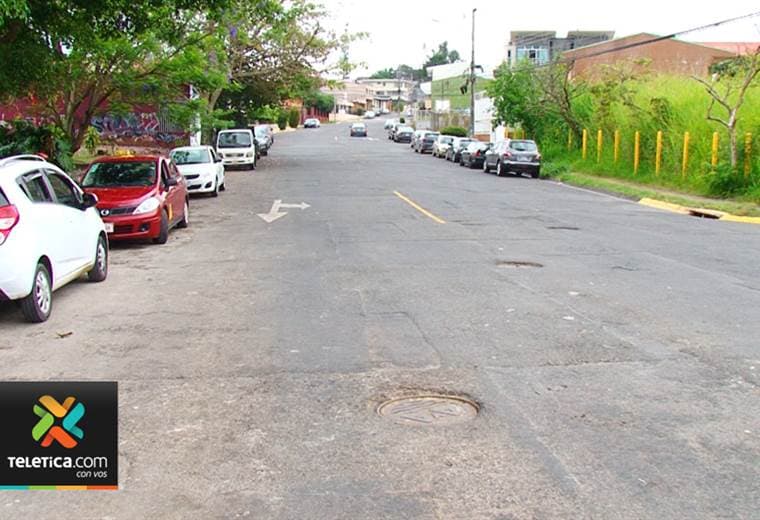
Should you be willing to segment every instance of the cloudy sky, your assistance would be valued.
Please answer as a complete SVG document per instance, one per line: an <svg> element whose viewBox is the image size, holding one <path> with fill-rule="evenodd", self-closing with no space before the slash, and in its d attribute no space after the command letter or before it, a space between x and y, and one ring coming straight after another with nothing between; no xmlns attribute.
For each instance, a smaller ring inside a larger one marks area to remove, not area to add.
<svg viewBox="0 0 760 520"><path fill-rule="evenodd" d="M476 7L476 61L490 68L496 66L503 60L510 30L556 30L561 37L569 30L615 30L617 37L646 31L657 34L669 34L760 11L760 3L756 0L732 0L716 2L670 2L666 0L638 0L627 2L613 2L606 0L547 1L543 0L522 1L486 0L459 1L451 0L319 0L331 14L332 29L341 32L347 23L351 32L364 31L370 35L365 41L354 44L351 56L352 61L367 63L367 70L357 71L358 75L403 63L419 67L437 44L445 40L464 57L470 54L470 18L472 9ZM751 19L684 35L683 39L694 41L760 41L760 15Z"/></svg>

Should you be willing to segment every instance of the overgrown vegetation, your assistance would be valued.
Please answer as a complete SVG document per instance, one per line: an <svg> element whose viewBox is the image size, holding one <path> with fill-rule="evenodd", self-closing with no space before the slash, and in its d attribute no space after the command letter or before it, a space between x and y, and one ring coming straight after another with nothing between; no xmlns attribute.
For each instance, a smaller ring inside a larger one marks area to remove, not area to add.
<svg viewBox="0 0 760 520"><path fill-rule="evenodd" d="M751 72L747 65L751 60L733 62L730 71L740 67L740 72L722 75L718 84L688 78L646 73L646 62L623 63L598 69L594 82L569 77L567 66L562 64L536 69L527 65L500 69L488 90L494 101L497 121L513 128L519 128L540 144L544 158L544 173L558 175L572 171L631 180L637 183L706 196L728 197L760 203L760 91L756 73L743 91L741 86ZM707 93L705 86L721 90L729 105L736 106L742 92L741 105L732 115L738 143L732 152L731 134L723 123L715 120L716 104L724 106ZM656 144L658 130L663 132L660 172L656 172ZM712 145L714 131L719 135L718 165L712 166ZM634 171L635 136L639 132L639 170ZM688 159L684 169L684 132L689 132ZM582 158L583 129L587 135L586 160ZM597 148L598 130L602 131L601 154ZM616 131L619 137L617 158L614 145Z"/></svg>
<svg viewBox="0 0 760 520"><path fill-rule="evenodd" d="M468 132L465 128L459 127L455 127L452 126L443 128L440 132L441 135L447 135L457 137L467 137Z"/></svg>

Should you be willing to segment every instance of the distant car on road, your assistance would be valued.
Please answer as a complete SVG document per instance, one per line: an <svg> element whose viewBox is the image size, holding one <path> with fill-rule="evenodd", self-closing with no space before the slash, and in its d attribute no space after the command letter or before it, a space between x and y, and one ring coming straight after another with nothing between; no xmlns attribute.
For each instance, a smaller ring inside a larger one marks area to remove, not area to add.
<svg viewBox="0 0 760 520"><path fill-rule="evenodd" d="M364 118L367 119L373 119L376 117L376 113L373 111L368 111L364 114Z"/></svg>
<svg viewBox="0 0 760 520"><path fill-rule="evenodd" d="M99 158L90 165L80 184L85 191L98 197L97 207L104 222L109 240L130 240L149 239L158 244L167 243L169 231L174 227L185 228L189 223L189 199L186 181L169 158L158 156L120 156Z"/></svg>
<svg viewBox="0 0 760 520"><path fill-rule="evenodd" d="M461 154L462 150L468 146L474 140L469 138L455 137L446 152L446 158L448 161L459 162L461 158Z"/></svg>
<svg viewBox="0 0 760 520"><path fill-rule="evenodd" d="M254 135L258 150L260 154L266 156L268 153L274 142L274 135L270 125L256 125L254 128Z"/></svg>
<svg viewBox="0 0 760 520"><path fill-rule="evenodd" d="M441 158L445 157L447 151L453 141L454 137L449 135L439 135L436 140L433 144L432 152L432 156Z"/></svg>
<svg viewBox="0 0 760 520"><path fill-rule="evenodd" d="M393 127L393 125L397 123L398 122L394 119L386 119L384 123L384 130L388 131L389 130Z"/></svg>
<svg viewBox="0 0 760 520"><path fill-rule="evenodd" d="M421 153L423 154L428 151L432 151L435 142L439 135L439 132L427 131L423 131L422 135L415 144L415 152Z"/></svg>
<svg viewBox="0 0 760 520"><path fill-rule="evenodd" d="M363 123L353 123L350 128L350 137L367 137L367 126Z"/></svg>
<svg viewBox="0 0 760 520"><path fill-rule="evenodd" d="M479 168L483 166L485 154L492 147L491 143L476 141L474 141L467 146L461 153L460 165L472 168Z"/></svg>
<svg viewBox="0 0 760 520"><path fill-rule="evenodd" d="M171 150L169 156L174 162L178 170L187 181L187 188L190 193L207 193L216 198L220 191L225 191L225 182L224 167L221 160L211 146L195 146L193 147L181 147Z"/></svg>
<svg viewBox="0 0 760 520"><path fill-rule="evenodd" d="M308 129L309 128L320 128L321 124L318 118L309 118L304 121L303 127Z"/></svg>
<svg viewBox="0 0 760 520"><path fill-rule="evenodd" d="M108 271L108 242L105 227L95 207L98 201L97 197L83 192L69 176L56 166L37 156L15 156L0 161L0 300L15 300L19 302L22 313L27 321L39 323L47 320L51 313L54 291L85 274L91 282L105 281Z"/></svg>
<svg viewBox="0 0 760 520"><path fill-rule="evenodd" d="M222 158L224 167L241 166L248 167L255 169L259 153L253 133L250 129L232 129L230 130L222 130L217 134L216 148L218 155Z"/></svg>
<svg viewBox="0 0 760 520"><path fill-rule="evenodd" d="M399 126L394 133L394 137L393 140L398 143L411 143L412 138L414 133L414 129L409 126Z"/></svg>
<svg viewBox="0 0 760 520"><path fill-rule="evenodd" d="M534 178L538 178L540 174L541 155L535 142L531 140L506 140L495 144L492 149L485 154L485 160L483 166L484 172L490 172L493 167L498 177L509 173L520 175L527 174Z"/></svg>

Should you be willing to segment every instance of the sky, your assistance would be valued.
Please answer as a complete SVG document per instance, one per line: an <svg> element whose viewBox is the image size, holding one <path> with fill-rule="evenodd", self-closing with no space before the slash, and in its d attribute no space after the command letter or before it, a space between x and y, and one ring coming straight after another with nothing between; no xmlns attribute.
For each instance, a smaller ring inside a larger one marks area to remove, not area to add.
<svg viewBox="0 0 760 520"><path fill-rule="evenodd" d="M366 40L354 43L349 58L355 62L365 62L367 66L356 71L354 76L368 75L375 71L403 63L419 67L443 40L449 41L449 49L456 49L467 62L471 51L471 11L476 8L476 62L489 69L498 66L504 59L511 30L554 30L562 37L570 30L614 30L617 37L644 32L665 35L760 11L760 3L756 0L727 0L709 3L660 0L638 0L619 2L593 0L555 1L536 0L515 2L500 0L474 0L469 2L452 0L317 0L328 10L331 29L342 33L347 23L349 31L370 33ZM760 41L760 15L750 19L684 35L682 39L692 41Z"/></svg>

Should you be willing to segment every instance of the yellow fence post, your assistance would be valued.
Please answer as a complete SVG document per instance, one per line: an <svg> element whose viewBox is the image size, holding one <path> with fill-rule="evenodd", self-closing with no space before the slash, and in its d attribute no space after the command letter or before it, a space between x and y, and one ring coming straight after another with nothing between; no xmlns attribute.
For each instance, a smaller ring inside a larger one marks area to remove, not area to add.
<svg viewBox="0 0 760 520"><path fill-rule="evenodd" d="M568 133L567 146L568 151L572 149L572 137L573 137L572 133L572 129L568 129Z"/></svg>
<svg viewBox="0 0 760 520"><path fill-rule="evenodd" d="M603 133L601 129L599 129L597 133L597 163L600 163L601 161L603 142Z"/></svg>
<svg viewBox="0 0 760 520"><path fill-rule="evenodd" d="M639 169L640 159L640 132L636 130L635 134L634 151L634 175L637 175Z"/></svg>
<svg viewBox="0 0 760 520"><path fill-rule="evenodd" d="M614 163L618 164L620 145L621 135L619 130L615 130L614 137Z"/></svg>
<svg viewBox="0 0 760 520"><path fill-rule="evenodd" d="M690 134L687 130L684 134L683 148L682 169L682 178L685 179L688 167L689 154Z"/></svg>
<svg viewBox="0 0 760 520"><path fill-rule="evenodd" d="M657 132L656 145L655 169L655 173L658 177L661 171L662 153L662 142L663 134L662 130Z"/></svg>
<svg viewBox="0 0 760 520"><path fill-rule="evenodd" d="M719 134L717 131L713 133L712 140L712 145L711 164L713 168L717 166L718 162L719 142Z"/></svg>
<svg viewBox="0 0 760 520"><path fill-rule="evenodd" d="M752 140L752 133L747 132L745 135L745 145L744 168L744 175L745 179L748 179L751 171Z"/></svg>
<svg viewBox="0 0 760 520"><path fill-rule="evenodd" d="M583 129L582 140L582 159L585 161L587 157L588 134L588 133L587 129Z"/></svg>

